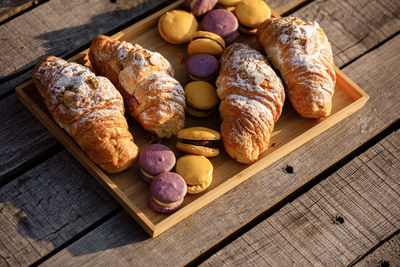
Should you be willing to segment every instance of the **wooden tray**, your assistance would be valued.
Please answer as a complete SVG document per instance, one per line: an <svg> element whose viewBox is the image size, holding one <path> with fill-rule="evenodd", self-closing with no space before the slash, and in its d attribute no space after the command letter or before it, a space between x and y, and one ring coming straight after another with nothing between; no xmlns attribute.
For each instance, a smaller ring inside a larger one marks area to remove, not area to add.
<svg viewBox="0 0 400 267"><path fill-rule="evenodd" d="M271 146L253 165L242 165L233 160L223 151L220 156L211 159L214 167L214 176L212 184L206 192L198 195L186 195L182 208L171 215L165 215L154 212L148 205L149 191L149 186L138 177L136 165L122 173L110 175L103 172L97 165L93 163L73 140L53 121L32 81L28 81L16 88L20 100L39 120L65 147L128 212L151 236L155 237L185 218L285 155L294 150L322 132L351 114L363 106L370 97L336 67L337 80L335 93L333 99L333 108L331 116L323 120L312 120L300 118L287 101L281 117L276 124L270 142ZM186 55L186 45L178 46L169 45L159 37L156 27L158 18L167 11L179 7L183 0L176 2L154 14L116 34L112 38L138 43L149 50L161 52L172 64L176 73L176 77L184 86L188 81L185 65L179 59L182 54ZM219 130L220 121L217 112L213 117L206 119L196 119L187 115L185 127L196 126L204 126ZM148 134L132 119L128 118L128 122L137 144L141 148L150 143ZM176 138L162 141L174 150L177 158L183 154L175 149ZM254 37L244 36L240 41L246 42L253 46L257 47ZM79 62L85 61L87 50L70 59ZM279 16L274 11L273 16ZM304 182L310 179L305 177Z"/></svg>

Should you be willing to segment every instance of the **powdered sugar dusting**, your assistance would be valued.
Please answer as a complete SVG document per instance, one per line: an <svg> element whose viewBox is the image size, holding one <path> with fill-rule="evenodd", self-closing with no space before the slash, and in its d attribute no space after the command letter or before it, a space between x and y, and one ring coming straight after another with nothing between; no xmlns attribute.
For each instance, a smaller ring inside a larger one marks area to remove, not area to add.
<svg viewBox="0 0 400 267"><path fill-rule="evenodd" d="M296 105L304 107L306 105L315 106L315 112L320 108L330 108L336 80L333 65L333 59L332 52L329 41L317 22L303 22L299 18L291 17L271 19L264 25L267 25L259 34L259 40L265 48L266 53L273 64L280 72L287 85L289 99L297 110ZM304 93L299 94L299 98L293 91L297 88L308 88L308 94L306 98Z"/></svg>
<svg viewBox="0 0 400 267"><path fill-rule="evenodd" d="M61 59L53 61L43 61L35 73L35 78L43 84L47 84L48 91L44 92L40 92L43 96L45 93L48 97L46 104L51 113L57 113L58 110L64 115L63 118L67 120L63 122L55 116L57 123L69 132L68 126L79 121L85 121L98 120L106 116L110 116L116 113L123 115L124 111L122 97L109 80L103 77L97 77L86 67L76 63L69 63ZM102 110L101 107L108 107Z"/></svg>
<svg viewBox="0 0 400 267"><path fill-rule="evenodd" d="M274 122L279 118L282 110L284 99L284 88L280 79L268 64L264 56L260 53L247 45L239 43L234 43L225 50L221 58L221 72L216 82L217 88L217 93L221 100L220 110L220 114L223 121L221 128L223 141L226 149L230 156L243 163L250 163L257 159L259 155L267 148L269 138L274 126Z"/></svg>

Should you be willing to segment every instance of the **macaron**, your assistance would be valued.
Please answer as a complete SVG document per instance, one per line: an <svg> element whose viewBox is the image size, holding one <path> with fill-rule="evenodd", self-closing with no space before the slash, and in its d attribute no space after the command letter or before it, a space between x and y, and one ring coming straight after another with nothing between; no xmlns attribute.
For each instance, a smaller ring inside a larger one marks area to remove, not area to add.
<svg viewBox="0 0 400 267"><path fill-rule="evenodd" d="M184 198L187 192L187 186L185 181L179 174L171 172L163 172L155 177L152 182L150 188L150 207L154 210L161 213L171 213L175 211L180 208L184 200Z"/></svg>
<svg viewBox="0 0 400 267"><path fill-rule="evenodd" d="M164 145L160 144L151 144L142 150L139 155L139 175L145 182L150 183L154 177L163 172L167 172L171 170L174 166L176 162L175 156L171 149Z"/></svg>
<svg viewBox="0 0 400 267"><path fill-rule="evenodd" d="M216 93L216 89L209 83L204 81L194 81L187 84L184 89L186 98L186 109L187 113L195 117L206 117L211 115L219 102L219 99Z"/></svg>
<svg viewBox="0 0 400 267"><path fill-rule="evenodd" d="M219 68L219 63L217 59L212 55L208 54L195 54L188 58L187 63L187 68L189 75L189 77L193 80L203 80L207 81L211 80L215 77L218 72Z"/></svg>
<svg viewBox="0 0 400 267"><path fill-rule="evenodd" d="M210 185L212 181L213 175L213 166L211 162L205 157L200 155L186 155L178 159L176 168L176 172L182 176L185 181L187 185L187 192L191 194L197 194L202 192L206 190Z"/></svg>
<svg viewBox="0 0 400 267"><path fill-rule="evenodd" d="M203 31L197 31L192 37L192 39L188 46L188 52L189 56L196 54L200 54L202 53L207 54L211 54L215 56L219 56L224 51L225 47L225 42L223 38L216 34L211 32Z"/></svg>
<svg viewBox="0 0 400 267"><path fill-rule="evenodd" d="M179 140L177 143L177 148L185 152L193 154L202 155L206 157L213 157L218 156L220 152L218 148L216 148L217 144L221 137L220 133L214 130L204 127L192 127L190 128L183 129L178 132L177 136Z"/></svg>
<svg viewBox="0 0 400 267"><path fill-rule="evenodd" d="M186 11L182 10L173 10L168 12L161 16L158 22L158 31L161 37L166 41L172 44L181 44L186 43L190 41L192 36L198 29L198 23L194 15Z"/></svg>
<svg viewBox="0 0 400 267"><path fill-rule="evenodd" d="M241 0L219 0L220 3L225 6L228 7L234 6L241 2Z"/></svg>
<svg viewBox="0 0 400 267"><path fill-rule="evenodd" d="M235 12L236 16L240 23L239 30L247 34L255 34L257 31L257 26L258 26L267 19L271 17L271 11L268 5L262 0L243 0L236 5Z"/></svg>
<svg viewBox="0 0 400 267"><path fill-rule="evenodd" d="M196 16L200 16L206 13L214 8L218 1L219 0L185 0L184 3L184 7L189 10Z"/></svg>
<svg viewBox="0 0 400 267"><path fill-rule="evenodd" d="M214 9L206 14L203 19L202 24L202 28L206 31L212 32L217 34L221 36L224 40L233 34L238 30L239 24L237 19L233 13L225 9Z"/></svg>

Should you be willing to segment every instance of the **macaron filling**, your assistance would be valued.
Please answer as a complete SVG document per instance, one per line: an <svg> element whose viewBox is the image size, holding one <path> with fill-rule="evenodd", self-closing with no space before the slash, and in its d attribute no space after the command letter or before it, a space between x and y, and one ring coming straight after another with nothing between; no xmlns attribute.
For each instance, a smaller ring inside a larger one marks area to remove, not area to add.
<svg viewBox="0 0 400 267"><path fill-rule="evenodd" d="M179 200L175 202L168 203L162 202L158 200L153 196L153 198L152 196L154 202L163 207L171 207L176 205L180 202L182 201L180 200Z"/></svg>
<svg viewBox="0 0 400 267"><path fill-rule="evenodd" d="M187 189L188 193L198 193L202 192L207 189L210 185L212 181L212 178L208 180L196 185L187 185Z"/></svg>
<svg viewBox="0 0 400 267"><path fill-rule="evenodd" d="M253 28L245 25L241 23L239 23L239 29L243 29L250 32L251 31L255 30L256 29L258 28Z"/></svg>
<svg viewBox="0 0 400 267"><path fill-rule="evenodd" d="M217 144L218 140L197 140L181 139L180 141L185 144L189 144L199 146L211 147L215 147Z"/></svg>
<svg viewBox="0 0 400 267"><path fill-rule="evenodd" d="M150 179L152 179L157 175L152 175L146 172L141 168L140 169L140 170L144 176Z"/></svg>
<svg viewBox="0 0 400 267"><path fill-rule="evenodd" d="M194 111L203 112L209 112L213 111L214 107L209 109L202 109L196 108L189 104L186 104L191 107L189 108L196 110Z"/></svg>
<svg viewBox="0 0 400 267"><path fill-rule="evenodd" d="M192 41L197 40L203 39L210 40L211 40L217 43L221 48L223 51L225 48L225 46L219 42L219 41L208 37L198 36L199 37L194 37L192 40Z"/></svg>

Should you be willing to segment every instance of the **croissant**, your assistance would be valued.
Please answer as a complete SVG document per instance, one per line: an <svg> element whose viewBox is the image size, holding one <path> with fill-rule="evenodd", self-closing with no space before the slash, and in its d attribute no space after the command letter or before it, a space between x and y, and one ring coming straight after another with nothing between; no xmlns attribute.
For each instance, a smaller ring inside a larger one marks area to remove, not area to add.
<svg viewBox="0 0 400 267"><path fill-rule="evenodd" d="M332 52L330 44L325 34L317 22L304 22L295 17L288 17L284 18L274 18L268 19L258 28L257 35L258 42L264 47L267 56L275 68L279 70L284 81L287 87L287 96L292 105L299 114L306 118L322 118L330 115L332 107L332 100L336 79L334 68Z"/></svg>
<svg viewBox="0 0 400 267"><path fill-rule="evenodd" d="M44 101L47 108L59 126L66 130L71 136L93 161L106 171L110 173L119 172L131 166L138 156L138 148L133 141L133 137L128 130L128 125L124 115L124 106L122 96L107 78L97 76L86 67L76 63L69 63L62 59L55 57L48 57L41 60L36 66L33 73L33 80Z"/></svg>
<svg viewBox="0 0 400 267"><path fill-rule="evenodd" d="M173 78L174 73L170 63L162 56L158 53L149 51L137 44L133 45L127 42L115 40L106 36L100 35L93 40L89 52L89 58L96 72L110 79L111 81L121 93L123 97L129 113L143 126L145 130L155 133L161 138L176 135L179 130L183 128L185 116L185 94L183 89L179 82Z"/></svg>
<svg viewBox="0 0 400 267"><path fill-rule="evenodd" d="M259 155L268 148L269 139L275 123L281 115L283 105L285 98L284 88L281 80L267 63L266 59L261 53L242 43L234 43L225 50L221 57L221 67L220 74L216 81L218 95L221 100L219 111L222 120L221 131L222 138L225 149L230 156L241 163L248 164L253 162L258 159Z"/></svg>

